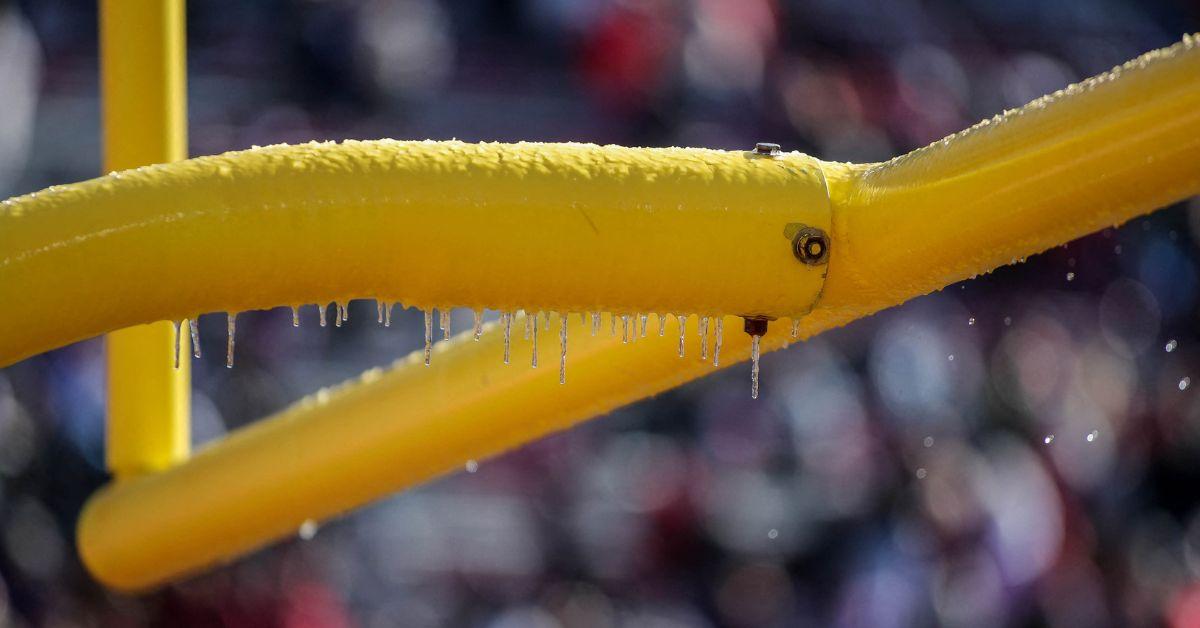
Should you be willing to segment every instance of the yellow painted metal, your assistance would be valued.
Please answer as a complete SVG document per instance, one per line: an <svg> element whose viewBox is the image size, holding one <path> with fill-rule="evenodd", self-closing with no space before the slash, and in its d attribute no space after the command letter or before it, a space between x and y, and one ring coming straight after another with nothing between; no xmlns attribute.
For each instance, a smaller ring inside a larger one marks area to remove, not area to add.
<svg viewBox="0 0 1200 628"><path fill-rule="evenodd" d="M89 504L79 524L79 544L85 563L102 582L124 589L145 588L231 558L294 531L305 519L323 519L442 473L711 372L713 367L696 359L695 318L688 336L688 358L678 359L675 329L660 338L653 323L649 335L627 345L608 337L594 338L574 316L570 327L567 384L557 384L555 324L537 336L543 355L541 368L501 364L501 336L492 328L479 343L460 337L439 347L429 368L415 354L389 370L368 373L363 380L309 397L285 412L244 429L169 471L104 488ZM1108 74L910 155L879 165L821 164L833 210L831 258L825 287L814 311L801 319L803 335L810 335L1200 192L1200 53L1190 39L1170 49L1155 52ZM426 271L470 294L483 260L476 254L474 266L459 266L447 259L425 264ZM749 350L737 316L725 317L722 366L746 360ZM536 246L556 250L527 214L491 235L532 239ZM764 351L782 347L788 336L777 322L764 341ZM528 358L531 348L519 331L513 335L515 363ZM196 278L206 290L222 281L204 272ZM513 275L510 285L527 290L529 278ZM600 301L573 306L608 310ZM615 272L624 260L605 258ZM673 271L672 281L694 281ZM282 269L279 281L289 281L290 269Z"/></svg>
<svg viewBox="0 0 1200 628"><path fill-rule="evenodd" d="M211 311L241 311L293 304L372 298L421 306L585 311L598 310L787 316L807 313L819 293L824 268L800 265L790 251L789 229L800 224L829 229L829 198L818 160L797 153L773 157L703 149L637 149L579 144L482 144L381 141L267 147L139 169L12 199L0 208L0 301L26 302L0 329L0 365L108 330L156 319L176 320Z"/></svg>
<svg viewBox="0 0 1200 628"><path fill-rule="evenodd" d="M100 35L105 169L112 171L186 158L185 37L183 0L100 0ZM153 322L114 331L106 337L108 373L108 412L106 457L109 470L119 479L166 468L187 458L189 447L190 368L186 360L174 369L175 335L170 322ZM87 317L92 301L71 298L71 304L61 306ZM69 299L70 288L45 277L40 292L62 290ZM135 286L145 279L136 271L112 279ZM146 262L145 252L126 251L113 253ZM169 286L178 283L180 277L155 279Z"/></svg>

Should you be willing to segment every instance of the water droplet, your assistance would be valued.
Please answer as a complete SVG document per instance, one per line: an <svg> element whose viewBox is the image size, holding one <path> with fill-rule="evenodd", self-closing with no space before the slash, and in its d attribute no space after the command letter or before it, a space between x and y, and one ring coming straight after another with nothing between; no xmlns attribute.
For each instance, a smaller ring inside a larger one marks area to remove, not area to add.
<svg viewBox="0 0 1200 628"><path fill-rule="evenodd" d="M198 317L189 318L189 326L194 358L201 358L201 349L199 339Z"/></svg>
<svg viewBox="0 0 1200 628"><path fill-rule="evenodd" d="M678 325L679 336L678 345L678 356L682 359L685 355L685 348L686 316L682 314L676 314Z"/></svg>
<svg viewBox="0 0 1200 628"><path fill-rule="evenodd" d="M299 526L298 533L299 538L305 541L308 541L314 538L319 529L317 522L311 519L306 520Z"/></svg>
<svg viewBox="0 0 1200 628"><path fill-rule="evenodd" d="M968 325L970 326L974 326L976 321L977 320L973 317L968 318Z"/></svg>
<svg viewBox="0 0 1200 628"><path fill-rule="evenodd" d="M778 530L776 529L770 529L767 534L768 538L773 540L777 538L779 534Z"/></svg>
<svg viewBox="0 0 1200 628"><path fill-rule="evenodd" d="M565 373L567 353L568 321L566 313L560 313L560 357L559 380L560 384L565 384Z"/></svg>
<svg viewBox="0 0 1200 628"><path fill-rule="evenodd" d="M327 306L324 304L317 304L319 311L319 323L320 327L327 327L327 317L326 310Z"/></svg>
<svg viewBox="0 0 1200 628"><path fill-rule="evenodd" d="M465 469L467 473L473 474L478 471L478 462L474 460L468 460L465 464Z"/></svg>
<svg viewBox="0 0 1200 628"><path fill-rule="evenodd" d="M760 352L760 346L761 336L757 335L752 335L751 354L751 399L757 399L759 395Z"/></svg>
<svg viewBox="0 0 1200 628"><path fill-rule="evenodd" d="M512 322L515 313L511 312L506 312L501 314L503 326L503 363L507 365L510 361L511 334Z"/></svg>
<svg viewBox="0 0 1200 628"><path fill-rule="evenodd" d="M531 364L532 368L537 368L538 364L538 347L537 343L538 337L538 318L536 314L528 318L532 319L531 336L532 349Z"/></svg>
<svg viewBox="0 0 1200 628"><path fill-rule="evenodd" d="M948 361L953 362L955 358L956 357L952 354L949 354L948 357Z"/></svg>
<svg viewBox="0 0 1200 628"><path fill-rule="evenodd" d="M659 336L661 337L665 336L666 324L666 315L661 313L657 314Z"/></svg>
<svg viewBox="0 0 1200 628"><path fill-rule="evenodd" d="M473 312L474 317L473 332L473 337L475 341L479 341L482 333L482 326L483 322L482 318L483 314L481 310L477 309Z"/></svg>
<svg viewBox="0 0 1200 628"><path fill-rule="evenodd" d="M596 336L599 330L601 322L601 314L598 312L593 312L591 315L591 334L594 338Z"/></svg>
<svg viewBox="0 0 1200 628"><path fill-rule="evenodd" d="M793 339L798 339L800 327L800 320L795 318L792 322L790 336Z"/></svg>
<svg viewBox="0 0 1200 628"><path fill-rule="evenodd" d="M1169 353L1172 352L1177 348L1178 344L1175 339L1171 339L1166 343L1165 347L1165 351Z"/></svg>
<svg viewBox="0 0 1200 628"><path fill-rule="evenodd" d="M424 364L429 367L431 360L431 352L433 327L431 310L423 310L424 324Z"/></svg>
<svg viewBox="0 0 1200 628"><path fill-rule="evenodd" d="M705 316L699 317L698 328L698 333L700 340L700 359L703 361L708 359L708 336L709 318Z"/></svg>
<svg viewBox="0 0 1200 628"><path fill-rule="evenodd" d="M1047 445L1051 444L1054 440L1056 435L1052 434L1048 434L1050 435L1046 435L1043 439L1043 443Z"/></svg>
<svg viewBox="0 0 1200 628"><path fill-rule="evenodd" d="M451 332L450 329L450 313L448 309L440 309L439 326L443 333L443 340L449 340Z"/></svg>
<svg viewBox="0 0 1200 628"><path fill-rule="evenodd" d="M181 345L182 321L173 321L175 335L174 342L175 342L174 349L174 368L179 370L180 364L180 349Z"/></svg>
<svg viewBox="0 0 1200 628"><path fill-rule="evenodd" d="M1075 273L1073 272L1070 272L1066 273L1066 279L1069 283L1071 280L1072 282L1075 277Z"/></svg>
<svg viewBox="0 0 1200 628"><path fill-rule="evenodd" d="M1098 430L1093 430L1087 434L1085 438L1087 442L1094 442L1098 437Z"/></svg>
<svg viewBox="0 0 1200 628"><path fill-rule="evenodd" d="M1180 391L1186 390L1190 385L1190 377L1184 376L1178 383L1178 387Z"/></svg>
<svg viewBox="0 0 1200 628"><path fill-rule="evenodd" d="M1006 316L1003 320L1003 324L1006 326L1011 326L1012 322L1012 321L1011 317Z"/></svg>
<svg viewBox="0 0 1200 628"><path fill-rule="evenodd" d="M298 306L291 306L292 318L292 327L299 327L300 325L299 311Z"/></svg>
<svg viewBox="0 0 1200 628"><path fill-rule="evenodd" d="M648 315L644 313L640 315L640 336L645 338L647 333Z"/></svg>
<svg viewBox="0 0 1200 628"><path fill-rule="evenodd" d="M235 338L236 320L237 313L227 313L227 351L226 368L232 368L234 364Z"/></svg>
<svg viewBox="0 0 1200 628"><path fill-rule="evenodd" d="M915 474L917 479L924 480L927 476L927 470L923 467L917 469Z"/></svg>
<svg viewBox="0 0 1200 628"><path fill-rule="evenodd" d="M713 352L714 357L713 362L714 367L719 367L720 363L720 354L723 344L723 317L718 316L715 320L714 345Z"/></svg>
<svg viewBox="0 0 1200 628"><path fill-rule="evenodd" d="M923 446L926 448L931 448L934 443L934 438L931 436L926 436L923 441Z"/></svg>
<svg viewBox="0 0 1200 628"><path fill-rule="evenodd" d="M621 315L622 327L622 343L628 343L630 335L629 332L629 327L630 319L629 315Z"/></svg>

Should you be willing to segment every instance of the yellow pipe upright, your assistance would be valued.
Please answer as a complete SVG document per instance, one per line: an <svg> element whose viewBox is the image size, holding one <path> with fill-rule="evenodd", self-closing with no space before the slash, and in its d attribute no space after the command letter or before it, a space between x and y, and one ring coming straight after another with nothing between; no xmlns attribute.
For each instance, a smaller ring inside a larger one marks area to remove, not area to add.
<svg viewBox="0 0 1200 628"><path fill-rule="evenodd" d="M100 41L103 108L104 160L107 171L186 159L185 25L184 0L100 0ZM108 373L108 410L106 454L108 469L119 479L162 470L187 459L189 451L189 418L190 374L187 342L182 343L179 368L174 368L176 341L172 323L163 321L114 331L106 337ZM136 284L140 277L130 275L121 280ZM141 263L154 264L154 260L142 258Z"/></svg>
<svg viewBox="0 0 1200 628"><path fill-rule="evenodd" d="M77 532L84 564L104 583L122 589L144 589L228 560L295 530L305 519L324 519L456 468L714 371L711 363L697 360L696 319L690 319L684 360L679 358L675 325L660 337L655 328L632 344L592 335L574 316L569 323L566 384L559 385L555 361L560 319L537 336L543 358L537 370L527 366L533 348L518 328L512 339L513 365L502 364L502 336L493 328L477 343L463 336L441 345L427 368L417 353L388 371L372 371L353 384L314 395L275 416L250 425L167 472L105 487L87 504ZM803 335L811 335L1200 192L1200 51L1191 40L1151 53L1119 69L890 163L860 166L820 163L832 210L828 272L815 308L801 319ZM750 351L737 317L726 316L721 366L745 361ZM763 350L779 349L787 340L787 322L779 322L764 337ZM502 236L514 238L542 224L520 221ZM472 273L451 275L464 295ZM771 246L779 234L764 234L758 246ZM695 278L679 273L673 279L686 283ZM744 172L731 160L724 167ZM221 279L200 276L205 285Z"/></svg>

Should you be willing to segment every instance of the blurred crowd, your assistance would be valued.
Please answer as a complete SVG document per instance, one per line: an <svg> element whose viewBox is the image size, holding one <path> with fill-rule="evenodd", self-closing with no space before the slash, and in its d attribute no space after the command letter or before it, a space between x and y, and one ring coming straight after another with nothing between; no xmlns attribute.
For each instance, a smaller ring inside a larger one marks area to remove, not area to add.
<svg viewBox="0 0 1200 628"><path fill-rule="evenodd" d="M1200 206L1194 199L764 357L762 398L751 401L743 364L354 513L227 567L142 597L109 593L86 576L74 551L74 523L85 498L103 482L103 343L93 339L0 370L0 623L21 626L660 626L1200 626L1200 395L1200 338L1197 270ZM1197 0L261 0L194 0L189 7L190 153L200 155L268 143L354 138L577 141L744 149L765 140L831 160L883 161L1200 29ZM101 172L95 2L0 1L0 199ZM222 367L223 316L201 319L206 358L194 364L194 440L200 445L311 392L416 349L422 340L419 314L409 311L386 330L373 324L374 304L355 302L345 327L293 329L283 309L240 317L237 368Z"/></svg>

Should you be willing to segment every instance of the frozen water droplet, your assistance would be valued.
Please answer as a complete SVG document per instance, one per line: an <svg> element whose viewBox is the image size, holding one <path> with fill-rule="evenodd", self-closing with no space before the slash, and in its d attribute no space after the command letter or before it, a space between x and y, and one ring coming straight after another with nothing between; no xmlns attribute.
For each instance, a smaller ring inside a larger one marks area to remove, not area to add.
<svg viewBox="0 0 1200 628"><path fill-rule="evenodd" d="M180 346L181 348L182 321L173 321L175 335L174 342L175 340L174 351L174 368L179 370L180 364Z"/></svg>
<svg viewBox="0 0 1200 628"><path fill-rule="evenodd" d="M511 333L512 325L512 321L515 314L512 312L506 312L501 314L503 326L503 363L507 365L510 361Z"/></svg>
<svg viewBox="0 0 1200 628"><path fill-rule="evenodd" d="M189 318L189 327L194 358L201 358L201 349L199 339L198 317Z"/></svg>
<svg viewBox="0 0 1200 628"><path fill-rule="evenodd" d="M928 436L923 439L923 446L926 448L931 448L934 443L934 439L932 436Z"/></svg>
<svg viewBox="0 0 1200 628"><path fill-rule="evenodd" d="M768 538L773 540L777 538L779 534L778 530L776 529L770 529L767 534Z"/></svg>
<svg viewBox="0 0 1200 628"><path fill-rule="evenodd" d="M424 322L424 364L429 367L431 360L432 334L433 333L432 310L423 310Z"/></svg>
<svg viewBox="0 0 1200 628"><path fill-rule="evenodd" d="M626 314L621 316L622 326L622 343L628 343L630 339L630 331L629 327L630 319L629 315Z"/></svg>
<svg viewBox="0 0 1200 628"><path fill-rule="evenodd" d="M300 325L299 311L298 306L291 306L292 318L292 323L293 327L299 327Z"/></svg>
<svg viewBox="0 0 1200 628"><path fill-rule="evenodd" d="M237 313L227 313L227 351L226 368L232 368L234 364L235 338L236 320Z"/></svg>
<svg viewBox="0 0 1200 628"><path fill-rule="evenodd" d="M537 368L538 364L538 347L537 343L538 339L538 318L535 313L533 316L529 317L532 321L531 334L532 354L531 359L531 368Z"/></svg>
<svg viewBox="0 0 1200 628"><path fill-rule="evenodd" d="M565 384L565 373L567 353L568 321L566 313L561 313L560 316L561 321L560 326L560 359L559 378L560 384Z"/></svg>
<svg viewBox="0 0 1200 628"><path fill-rule="evenodd" d="M1051 444L1054 440L1056 435L1052 434L1047 434L1043 439L1043 443L1047 445Z"/></svg>
<svg viewBox="0 0 1200 628"><path fill-rule="evenodd" d="M952 354L949 354L948 357L948 361L953 362L955 358L956 357Z"/></svg>
<svg viewBox="0 0 1200 628"><path fill-rule="evenodd" d="M594 338L596 336L599 330L601 323L601 314L598 312L593 312L591 315L592 324L591 327L591 334Z"/></svg>
<svg viewBox="0 0 1200 628"><path fill-rule="evenodd" d="M644 313L640 315L640 337L646 337L647 332L648 320L648 315Z"/></svg>
<svg viewBox="0 0 1200 628"><path fill-rule="evenodd" d="M1178 343L1175 339L1171 339L1166 343L1165 347L1165 351L1169 353L1174 351L1177 347Z"/></svg>
<svg viewBox="0 0 1200 628"><path fill-rule="evenodd" d="M666 315L661 313L657 314L659 336L661 337L665 336L666 324Z"/></svg>
<svg viewBox="0 0 1200 628"><path fill-rule="evenodd" d="M715 320L715 326L713 356L714 356L713 363L714 367L719 367L720 363L720 355L723 343L723 317L718 316Z"/></svg>
<svg viewBox="0 0 1200 628"><path fill-rule="evenodd" d="M1093 430L1087 434L1085 438L1087 442L1095 442L1098 437L1098 430Z"/></svg>
<svg viewBox="0 0 1200 628"><path fill-rule="evenodd" d="M324 304L317 304L319 311L319 323L320 327L327 327L327 316L326 312L327 306Z"/></svg>
<svg viewBox="0 0 1200 628"><path fill-rule="evenodd" d="M757 335L752 335L751 354L751 395L752 399L757 399L759 395L760 352L760 346L761 336Z"/></svg>
<svg viewBox="0 0 1200 628"><path fill-rule="evenodd" d="M976 321L977 320L973 317L968 318L968 325L970 326L974 326Z"/></svg>
<svg viewBox="0 0 1200 628"><path fill-rule="evenodd" d="M927 476L927 470L923 467L917 469L915 474L917 479L924 480Z"/></svg>
<svg viewBox="0 0 1200 628"><path fill-rule="evenodd" d="M792 321L790 336L793 339L798 339L800 327L800 320L796 319Z"/></svg>
<svg viewBox="0 0 1200 628"><path fill-rule="evenodd" d="M1071 280L1072 282L1075 277L1075 273L1073 272L1070 272L1066 273L1066 279L1069 283Z"/></svg>
<svg viewBox="0 0 1200 628"><path fill-rule="evenodd" d="M1012 322L1012 321L1011 317L1006 316L1003 320L1003 324L1006 326L1011 326Z"/></svg>
<svg viewBox="0 0 1200 628"><path fill-rule="evenodd" d="M1184 376L1178 383L1178 387L1180 391L1186 390L1190 385L1190 377Z"/></svg>
<svg viewBox="0 0 1200 628"><path fill-rule="evenodd" d="M703 361L707 360L708 356L708 336L709 318L705 316L699 317L698 329L698 333L700 340L700 359Z"/></svg>
<svg viewBox="0 0 1200 628"><path fill-rule="evenodd" d="M451 332L450 329L450 313L448 309L440 309L439 326L443 333L443 340L449 340Z"/></svg>
<svg viewBox="0 0 1200 628"><path fill-rule="evenodd" d="M474 460L468 460L465 464L465 469L467 473L473 474L478 471L478 462Z"/></svg>
<svg viewBox="0 0 1200 628"><path fill-rule="evenodd" d="M482 333L482 326L483 322L482 318L483 314L481 310L477 309L473 312L474 317L473 332L473 337L475 341L479 341Z"/></svg>
<svg viewBox="0 0 1200 628"><path fill-rule="evenodd" d="M679 336L678 347L678 357L683 358L685 354L686 316L682 314L676 314L678 325Z"/></svg>
<svg viewBox="0 0 1200 628"><path fill-rule="evenodd" d="M314 538L319 529L317 522L311 519L307 519L301 524L298 530L298 535L301 540L308 541Z"/></svg>

